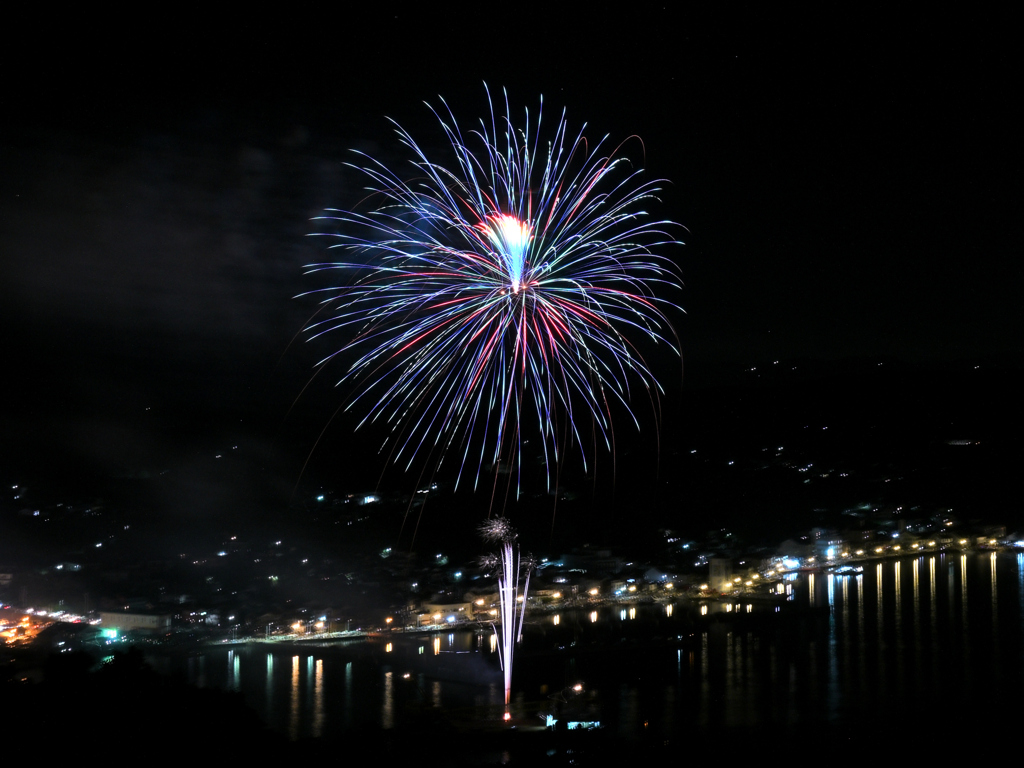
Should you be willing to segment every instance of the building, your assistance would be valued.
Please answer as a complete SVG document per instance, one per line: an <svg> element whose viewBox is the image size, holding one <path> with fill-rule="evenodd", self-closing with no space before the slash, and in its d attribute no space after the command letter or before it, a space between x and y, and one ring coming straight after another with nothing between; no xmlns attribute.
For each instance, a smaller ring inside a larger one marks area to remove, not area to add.
<svg viewBox="0 0 1024 768"><path fill-rule="evenodd" d="M100 612L101 626L105 629L116 629L122 632L133 631L143 631L156 633L169 631L171 627L171 615L105 612Z"/></svg>

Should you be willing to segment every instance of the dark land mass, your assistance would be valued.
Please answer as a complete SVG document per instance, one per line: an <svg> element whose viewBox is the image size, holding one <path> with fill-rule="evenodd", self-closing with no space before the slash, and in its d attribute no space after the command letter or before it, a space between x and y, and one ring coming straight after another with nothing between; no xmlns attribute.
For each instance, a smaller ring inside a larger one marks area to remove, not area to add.
<svg viewBox="0 0 1024 768"><path fill-rule="evenodd" d="M456 559L473 558L482 548L476 529L489 512L513 519L527 548L557 554L585 543L622 547L642 557L660 527L698 538L710 530L727 529L748 542L774 543L811 527L854 529L886 514L925 519L937 514L1006 525L1011 532L1024 525L1013 482L1022 457L1019 367L997 361L951 366L913 365L886 360L845 363L783 362L752 366L730 386L687 386L682 397L665 397L658 439L627 424L616 429L616 458L599 449L586 472L571 451L554 487L546 487L541 471L526 473L518 500L505 474L485 476L475 494L465 479L458 491L441 471L431 475L381 465L385 457L353 447L373 445L374 433L343 433L345 425L331 427L312 455L308 446L323 422L295 422L273 434L254 434L205 412L155 426L165 438L164 456L147 456L113 476L75 455L47 454L47 443L32 439L4 444L5 481L19 482L24 492L3 501L5 535L0 542L0 559L6 562L83 557L109 528L133 557L172 558L236 537L253 540L287 539L341 557L381 550L443 552ZM523 463L541 460L525 446Z"/></svg>

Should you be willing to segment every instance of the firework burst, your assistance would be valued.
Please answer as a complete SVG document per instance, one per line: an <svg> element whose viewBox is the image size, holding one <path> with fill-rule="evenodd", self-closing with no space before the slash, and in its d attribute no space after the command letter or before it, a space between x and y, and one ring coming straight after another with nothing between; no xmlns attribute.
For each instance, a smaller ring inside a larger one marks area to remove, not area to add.
<svg viewBox="0 0 1024 768"><path fill-rule="evenodd" d="M431 160L407 131L394 123L399 140L413 153L408 180L364 154L353 167L370 179L367 212L330 210L322 219L334 222L340 261L310 265L307 271L342 270L350 275L341 285L316 290L325 307L308 329L311 337L344 334L346 343L321 363L343 355L349 363L342 380L355 386L348 408L364 412L362 422L387 423L392 459L408 468L418 456L429 454L437 467L450 456L458 461L457 479L469 471L475 487L484 468L506 466L520 476L522 444L532 434L540 439L549 485L566 446L577 445L585 464L592 443L613 449L613 410L622 410L640 427L631 406L637 389L656 408L662 389L638 348L649 341L679 350L667 315L677 309L664 295L681 284L674 263L656 251L679 243L671 234L679 225L650 219L644 207L657 195L659 182L645 182L627 160L606 149L606 138L589 144L582 131L571 133L563 112L548 140L541 140L543 101L534 121L527 110L523 129L513 127L506 95L503 114L495 111L489 92L490 118L464 134L448 108L435 112L453 153L447 165Z"/></svg>

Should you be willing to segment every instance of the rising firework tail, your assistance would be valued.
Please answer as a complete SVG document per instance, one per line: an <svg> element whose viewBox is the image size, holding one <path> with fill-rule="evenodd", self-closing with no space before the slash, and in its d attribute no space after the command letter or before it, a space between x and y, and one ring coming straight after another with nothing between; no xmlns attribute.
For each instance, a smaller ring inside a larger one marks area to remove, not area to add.
<svg viewBox="0 0 1024 768"><path fill-rule="evenodd" d="M480 533L485 540L499 544L498 552L481 558L481 567L496 574L498 583L499 625L493 626L498 645L498 649L504 680L505 702L505 719L509 718L512 664L515 646L521 637L527 602L530 576L536 565L531 556L522 558L516 543L517 535L507 518L490 518L480 526Z"/></svg>
<svg viewBox="0 0 1024 768"><path fill-rule="evenodd" d="M322 362L345 359L342 380L354 387L348 409L363 413L362 421L387 424L392 460L406 467L428 454L438 469L449 457L457 461L455 479L471 474L475 488L486 469L505 467L520 479L523 441L538 436L550 486L567 445L577 445L585 466L590 443L613 447L613 410L624 411L639 428L632 404L637 389L656 407L663 390L639 349L649 341L680 350L669 316L679 311L670 294L681 285L676 264L661 251L678 244L676 223L651 219L645 207L657 197L660 181L644 182L641 171L606 148L607 138L590 145L582 132L570 133L564 110L548 139L542 139L543 101L534 121L527 110L522 128L514 126L506 93L503 112L495 109L489 92L490 115L475 130L463 132L448 107L434 111L452 151L447 164L429 158L407 131L395 123L398 139L411 153L412 173L406 178L363 153L354 167L369 180L366 211L329 211L320 219L335 222L329 235L343 254L337 261L309 265L308 272L339 270L347 275L339 284L313 291L325 305L308 330L310 337L342 337L344 343Z"/></svg>

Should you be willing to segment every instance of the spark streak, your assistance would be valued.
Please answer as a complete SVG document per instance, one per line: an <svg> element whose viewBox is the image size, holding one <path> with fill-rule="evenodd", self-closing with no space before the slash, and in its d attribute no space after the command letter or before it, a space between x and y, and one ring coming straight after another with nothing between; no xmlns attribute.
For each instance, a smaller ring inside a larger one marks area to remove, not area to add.
<svg viewBox="0 0 1024 768"><path fill-rule="evenodd" d="M508 521L503 518L490 519L481 526L481 533L485 539L499 543L498 556L485 557L482 561L483 566L497 571L499 594L500 631L494 626L494 632L499 641L499 655L504 677L505 701L505 720L509 719L512 662L515 645L521 635L525 615L530 575L534 566L529 559L521 561L514 531ZM521 606L517 614L516 606L520 599L519 586L522 578Z"/></svg>

